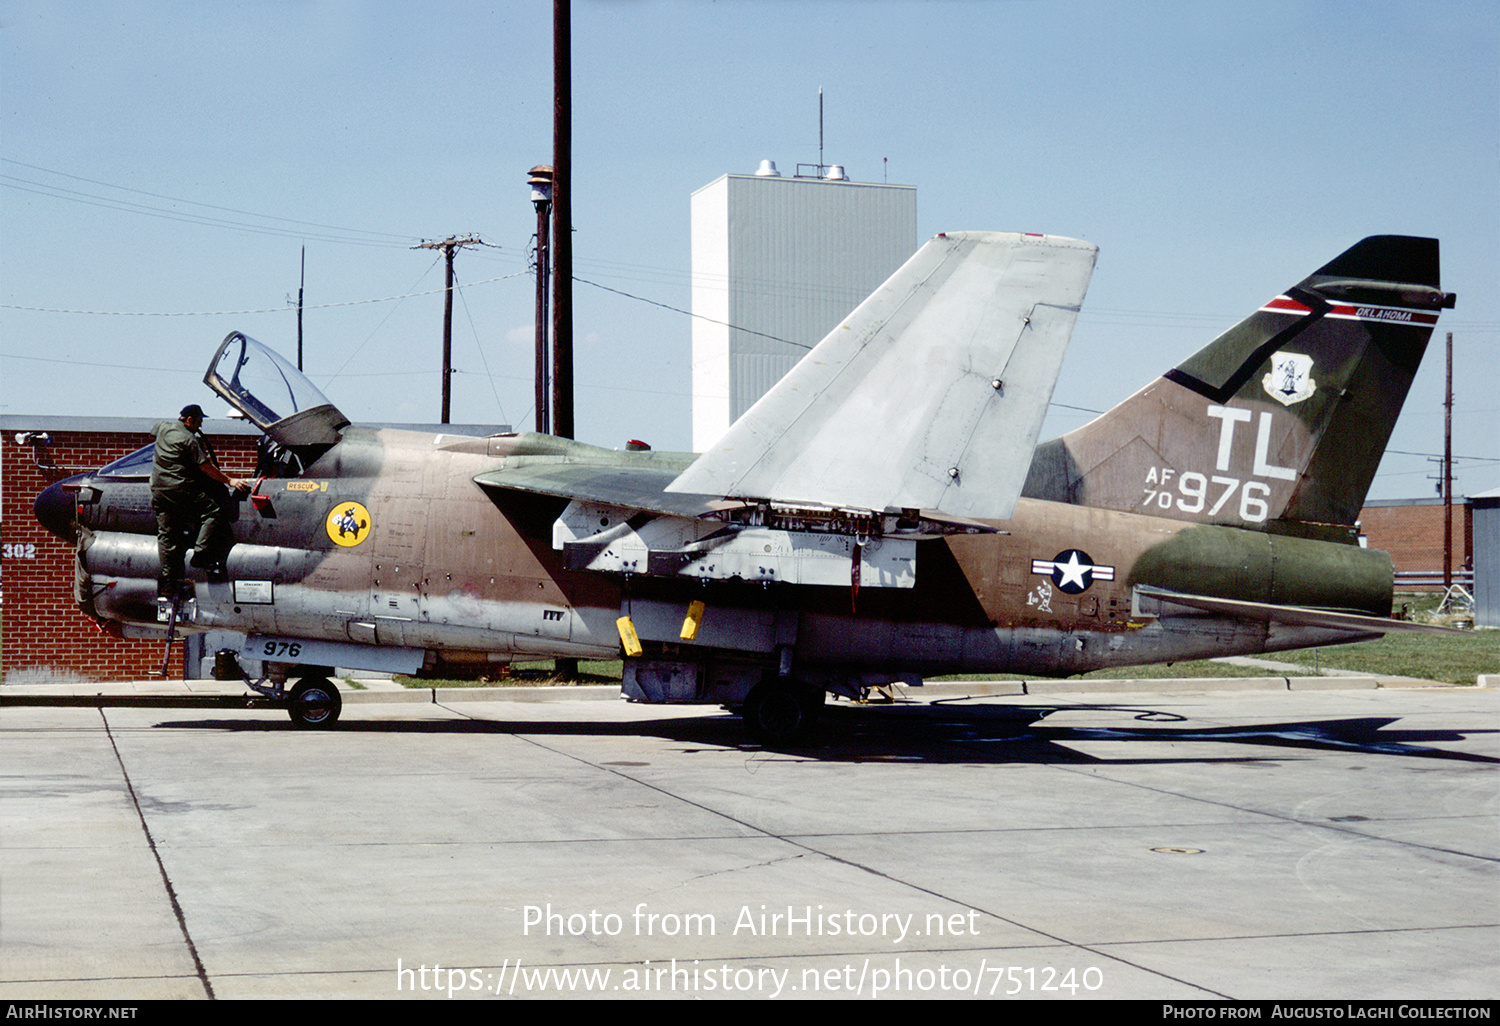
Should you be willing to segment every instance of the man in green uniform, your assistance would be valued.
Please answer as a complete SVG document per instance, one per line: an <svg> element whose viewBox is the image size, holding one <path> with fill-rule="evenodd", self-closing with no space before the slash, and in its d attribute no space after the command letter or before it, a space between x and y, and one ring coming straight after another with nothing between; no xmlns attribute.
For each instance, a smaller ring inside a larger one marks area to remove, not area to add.
<svg viewBox="0 0 1500 1026"><path fill-rule="evenodd" d="M224 558L232 541L228 525L232 518L227 514L225 486L240 491L249 491L250 483L221 471L209 442L200 432L204 415L200 406L193 404L183 408L177 421L161 421L151 430L156 443L151 478L152 507L157 517L160 563L159 594L173 595L185 577L184 559L190 537L196 549L191 565L209 570L210 580L225 578Z"/></svg>

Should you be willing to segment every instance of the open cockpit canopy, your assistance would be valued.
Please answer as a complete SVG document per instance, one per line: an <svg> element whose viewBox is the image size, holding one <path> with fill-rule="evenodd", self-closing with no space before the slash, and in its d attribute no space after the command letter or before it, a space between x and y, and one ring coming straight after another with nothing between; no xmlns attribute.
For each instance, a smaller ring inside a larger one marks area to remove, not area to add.
<svg viewBox="0 0 1500 1026"><path fill-rule="evenodd" d="M213 357L204 379L206 385L241 412L275 442L292 449L331 446L339 440L342 430L351 423L300 371L267 346L239 332L227 336Z"/></svg>

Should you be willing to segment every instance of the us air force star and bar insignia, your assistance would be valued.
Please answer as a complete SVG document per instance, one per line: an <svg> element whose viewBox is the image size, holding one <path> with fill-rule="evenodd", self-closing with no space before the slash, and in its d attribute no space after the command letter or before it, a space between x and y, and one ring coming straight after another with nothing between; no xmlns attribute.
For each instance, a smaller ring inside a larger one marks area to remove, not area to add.
<svg viewBox="0 0 1500 1026"><path fill-rule="evenodd" d="M1088 589L1095 580L1114 581L1115 570L1114 566L1096 565L1087 553L1075 548L1058 553L1053 560L1032 560L1032 574L1050 576L1056 586L1067 594L1078 594Z"/></svg>
<svg viewBox="0 0 1500 1026"><path fill-rule="evenodd" d="M339 546L350 547L357 545L368 536L371 520L368 510L358 502L349 501L336 505L326 519L325 528L330 539Z"/></svg>

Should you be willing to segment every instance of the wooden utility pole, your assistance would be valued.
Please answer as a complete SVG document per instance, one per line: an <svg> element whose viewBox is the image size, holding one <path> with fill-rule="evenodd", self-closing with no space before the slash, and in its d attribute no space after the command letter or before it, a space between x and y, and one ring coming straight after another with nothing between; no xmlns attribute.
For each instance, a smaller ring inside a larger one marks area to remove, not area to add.
<svg viewBox="0 0 1500 1026"><path fill-rule="evenodd" d="M571 57L570 0L554 0L554 145L553 168L553 248L554 284L552 292L553 316L553 435L570 439L574 437L573 370L571 163ZM577 679L579 660L562 658L555 661L555 672L560 678Z"/></svg>
<svg viewBox="0 0 1500 1026"><path fill-rule="evenodd" d="M451 407L451 335L454 275L454 255L456 250L472 245L483 244L479 237L470 235L460 238L452 236L443 241L425 241L412 248L443 249L446 257L446 279L442 358L441 423L450 423Z"/></svg>
<svg viewBox="0 0 1500 1026"><path fill-rule="evenodd" d="M553 171L553 282L552 296L553 400L552 406L553 434L572 439L575 433L573 403L573 352L571 208L571 73L570 0L554 0L554 148Z"/></svg>
<svg viewBox="0 0 1500 1026"><path fill-rule="evenodd" d="M1443 472L1444 535L1443 580L1446 601L1452 585L1453 542L1452 531L1452 444L1451 437L1453 396L1452 373L1452 347L1453 339L1452 332L1448 332L1446 338L1445 438Z"/></svg>

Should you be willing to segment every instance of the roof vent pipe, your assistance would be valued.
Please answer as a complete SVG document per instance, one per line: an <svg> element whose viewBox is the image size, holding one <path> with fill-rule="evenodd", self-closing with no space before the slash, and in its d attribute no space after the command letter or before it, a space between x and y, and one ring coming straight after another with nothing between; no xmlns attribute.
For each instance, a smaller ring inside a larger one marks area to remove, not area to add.
<svg viewBox="0 0 1500 1026"><path fill-rule="evenodd" d="M774 161L769 159L763 159L754 175L758 177L781 177L780 173L777 169Z"/></svg>
<svg viewBox="0 0 1500 1026"><path fill-rule="evenodd" d="M826 180L842 181L846 179L844 168L842 165L831 165L826 168L824 176Z"/></svg>

